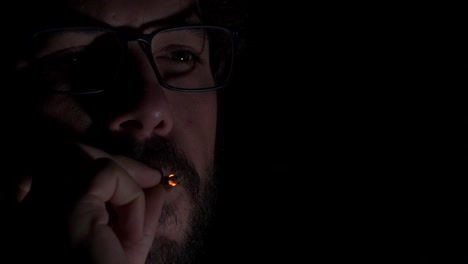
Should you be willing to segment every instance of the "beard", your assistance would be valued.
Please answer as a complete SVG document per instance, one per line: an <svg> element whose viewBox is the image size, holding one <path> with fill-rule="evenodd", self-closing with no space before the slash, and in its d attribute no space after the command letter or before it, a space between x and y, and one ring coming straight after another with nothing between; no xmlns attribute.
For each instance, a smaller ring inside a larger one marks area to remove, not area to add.
<svg viewBox="0 0 468 264"><path fill-rule="evenodd" d="M172 241L164 237L156 237L151 248L147 259L146 264L160 264L164 263L185 264L193 263L203 247L206 231L211 218L215 200L216 186L213 180L208 180L199 191L198 194L189 191L191 198L192 211L189 216L188 223L188 228L186 233L182 242ZM176 212L177 208L171 205L165 205L160 220L160 225L164 225L164 223L169 217L173 217L177 218ZM209 176L214 175L211 172Z"/></svg>
<svg viewBox="0 0 468 264"><path fill-rule="evenodd" d="M123 155L132 158L145 164L153 168L173 172L177 175L178 181L177 188L184 188L190 199L191 210L189 214L186 232L182 241L175 241L162 236L156 237L150 250L147 257L146 264L160 264L164 263L183 264L193 263L204 246L206 233L212 216L218 191L215 155L208 161L203 175L199 175L194 166L182 151L177 148L175 144L159 136L155 136L142 142L121 134L114 134L94 139L88 139L89 143L105 151L115 155ZM163 228L169 220L177 222L179 217L177 205L170 203L163 205L162 213L158 224Z"/></svg>

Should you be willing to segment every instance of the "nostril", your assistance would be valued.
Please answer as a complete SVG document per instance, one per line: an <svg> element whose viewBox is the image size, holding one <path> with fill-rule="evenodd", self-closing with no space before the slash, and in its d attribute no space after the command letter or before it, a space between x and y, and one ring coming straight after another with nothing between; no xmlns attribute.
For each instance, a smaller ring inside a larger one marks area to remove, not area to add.
<svg viewBox="0 0 468 264"><path fill-rule="evenodd" d="M160 133L163 129L164 131L165 122L161 121L154 126L156 127L149 125L154 123L145 124L144 122L140 122L139 120L131 119L120 123L118 130L121 132L138 136L144 137L149 136L156 132L156 133Z"/></svg>

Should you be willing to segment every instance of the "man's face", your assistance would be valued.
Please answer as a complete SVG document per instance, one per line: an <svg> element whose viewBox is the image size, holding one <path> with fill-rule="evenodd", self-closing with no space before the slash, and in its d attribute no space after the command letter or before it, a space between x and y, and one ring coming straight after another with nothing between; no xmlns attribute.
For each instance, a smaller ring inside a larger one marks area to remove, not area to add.
<svg viewBox="0 0 468 264"><path fill-rule="evenodd" d="M195 247L199 239L197 231L201 231L209 211L213 182L217 109L215 92L180 92L168 90L160 85L147 57L138 42L129 43L123 66L116 80L91 84L102 86L106 91L101 93L80 95L42 94L27 100L35 114L31 114L37 122L28 135L30 141L46 141L43 136L48 134L72 140L82 141L113 155L119 155L132 158L162 171L163 175L175 172L180 180L180 184L174 188L168 189L153 249L150 253L150 259L156 263L158 259L167 263L177 263L168 259L172 256L177 259L177 254ZM81 1L67 1L66 7L77 16L116 29L142 33L151 32L182 14L192 21L197 19L195 15L186 12L194 3L189 0L85 0ZM32 83L27 89L47 89L47 83L38 88ZM21 67L33 63L27 60L17 64ZM97 74L102 71L107 69L96 69Z"/></svg>

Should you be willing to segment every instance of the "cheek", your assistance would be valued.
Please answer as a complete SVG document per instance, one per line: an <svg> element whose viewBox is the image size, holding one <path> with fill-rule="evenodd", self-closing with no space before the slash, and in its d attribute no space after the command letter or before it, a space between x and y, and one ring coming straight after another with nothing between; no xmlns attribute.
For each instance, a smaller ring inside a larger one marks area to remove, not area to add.
<svg viewBox="0 0 468 264"><path fill-rule="evenodd" d="M82 109L72 98L64 96L52 96L46 100L40 105L39 110L40 114L45 118L74 132L82 133L86 131L89 126L91 122L89 117Z"/></svg>
<svg viewBox="0 0 468 264"><path fill-rule="evenodd" d="M176 104L185 106L174 110L177 113L174 115L175 121L175 128L174 133L175 139L178 143L185 151L188 156L192 159L198 170L203 169L207 162L213 158L214 148L216 136L217 116L217 100L215 92L208 92L210 93L194 94L189 96L184 100L183 104Z"/></svg>

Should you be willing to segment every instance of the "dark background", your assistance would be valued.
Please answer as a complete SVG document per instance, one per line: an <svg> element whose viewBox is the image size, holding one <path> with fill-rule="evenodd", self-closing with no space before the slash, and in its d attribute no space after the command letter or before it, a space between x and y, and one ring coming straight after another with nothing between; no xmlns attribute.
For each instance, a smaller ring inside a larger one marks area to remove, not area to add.
<svg viewBox="0 0 468 264"><path fill-rule="evenodd" d="M224 173L220 212L209 242L207 259L217 263L256 262L347 263L353 261L360 263L468 263L467 218L466 153L466 63L461 54L466 47L464 19L455 15L409 15L381 16L339 14L323 16L293 12L277 7L265 8L249 5L250 14L245 33L249 45L238 61L235 83L226 94L225 109L229 109L222 120L225 126Z"/></svg>
<svg viewBox="0 0 468 264"><path fill-rule="evenodd" d="M217 218L208 238L206 253L199 263L374 263L449 264L468 263L468 235L467 186L464 180L467 176L467 136L466 75L467 69L466 14L435 12L422 8L415 12L368 15L343 7L338 11L333 8L325 10L304 4L293 7L297 2L241 0L246 3L247 23L243 33L248 45L237 61L234 84L224 92L223 110L223 178ZM373 12L386 11L385 7Z"/></svg>

